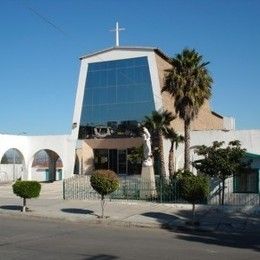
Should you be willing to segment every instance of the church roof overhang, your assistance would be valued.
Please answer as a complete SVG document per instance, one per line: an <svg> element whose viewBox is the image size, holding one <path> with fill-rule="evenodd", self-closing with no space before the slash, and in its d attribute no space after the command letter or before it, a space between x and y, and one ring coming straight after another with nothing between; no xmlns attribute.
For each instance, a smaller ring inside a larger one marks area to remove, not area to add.
<svg viewBox="0 0 260 260"><path fill-rule="evenodd" d="M246 153L246 157L253 159L260 159L260 154L253 153L247 152Z"/></svg>
<svg viewBox="0 0 260 260"><path fill-rule="evenodd" d="M171 59L162 51L159 48L155 47L149 47L131 46L118 46L116 47L111 47L103 50L88 54L89 55L84 55L80 57L80 60L92 57L98 55L108 52L112 51L117 50L141 51L150 51L154 52L162 58L168 62L170 62Z"/></svg>
<svg viewBox="0 0 260 260"><path fill-rule="evenodd" d="M212 114L217 117L223 119L223 116L215 112L216 111L211 111Z"/></svg>

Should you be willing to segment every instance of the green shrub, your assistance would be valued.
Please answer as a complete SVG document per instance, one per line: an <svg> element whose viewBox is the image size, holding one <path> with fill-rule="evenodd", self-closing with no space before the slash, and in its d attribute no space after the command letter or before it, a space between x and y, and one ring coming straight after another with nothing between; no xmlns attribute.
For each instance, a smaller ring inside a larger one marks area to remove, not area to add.
<svg viewBox="0 0 260 260"><path fill-rule="evenodd" d="M204 176L199 176L191 175L193 176L189 176L181 178L180 182L181 190L181 194L182 198L192 204L195 204L203 202L207 197L209 193L209 185L208 178Z"/></svg>
<svg viewBox="0 0 260 260"><path fill-rule="evenodd" d="M26 199L29 199L39 197L39 196L41 189L41 185L39 182L35 181L23 181L18 180L12 185L14 194L22 198L23 198L23 211L26 211Z"/></svg>
<svg viewBox="0 0 260 260"><path fill-rule="evenodd" d="M97 191L101 196L105 196L113 192L119 188L119 180L117 174L110 170L97 170L93 172L93 174L90 179L91 185L95 191Z"/></svg>
<svg viewBox="0 0 260 260"><path fill-rule="evenodd" d="M195 204L204 202L206 200L209 193L209 182L207 177L198 175L198 176L186 174L180 179L180 183L181 197L185 200L192 204L192 222L194 225L195 209Z"/></svg>
<svg viewBox="0 0 260 260"><path fill-rule="evenodd" d="M29 199L32 198L38 197L40 193L41 187L40 183L36 181L16 181L13 185L13 193L20 197Z"/></svg>
<svg viewBox="0 0 260 260"><path fill-rule="evenodd" d="M104 215L104 209L105 199L104 201L105 196L115 191L119 188L119 179L115 172L114 172L110 170L95 170L92 175L90 179L91 185L93 189L101 195L101 202L102 214L101 216L103 219Z"/></svg>

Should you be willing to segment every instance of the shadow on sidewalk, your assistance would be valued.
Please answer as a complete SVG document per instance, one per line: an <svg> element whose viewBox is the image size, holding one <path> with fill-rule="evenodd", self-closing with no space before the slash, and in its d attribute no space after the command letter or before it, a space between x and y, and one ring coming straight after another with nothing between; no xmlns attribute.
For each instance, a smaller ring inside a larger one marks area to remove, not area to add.
<svg viewBox="0 0 260 260"><path fill-rule="evenodd" d="M94 214L94 211L86 209L78 208L64 208L60 210L63 211L61 212L76 214L80 214L87 215L87 214L96 216L98 215Z"/></svg>
<svg viewBox="0 0 260 260"><path fill-rule="evenodd" d="M141 214L142 216L149 217L154 219L159 223L160 223L161 228L170 228L170 223L179 219L178 216L161 212L146 212Z"/></svg>
<svg viewBox="0 0 260 260"><path fill-rule="evenodd" d="M174 230L168 230L177 234L177 238L191 242L204 243L208 245L210 244L236 248L252 249L260 253L260 219L259 215L250 216L245 214L220 214L220 212L216 211L211 212L202 210L198 210L196 216L201 223L201 227L196 228L188 225L181 226ZM146 212L141 215L156 219L164 228L173 221L180 219L189 220L191 216L191 210L180 210L177 215L168 214L160 212ZM202 228L203 225L209 221L214 221L210 223L214 227L211 231ZM211 218L217 218L215 220Z"/></svg>
<svg viewBox="0 0 260 260"><path fill-rule="evenodd" d="M140 214L143 216L150 217L155 219L159 222L163 224L166 222L164 221L169 221L169 220L173 221L174 220L179 219L177 216L170 214L159 212L148 212Z"/></svg>
<svg viewBox="0 0 260 260"><path fill-rule="evenodd" d="M0 206L1 209L9 210L20 211L22 210L22 206L16 205L2 205L4 206Z"/></svg>
<svg viewBox="0 0 260 260"><path fill-rule="evenodd" d="M170 230L170 232L177 233L177 238L191 242L208 244L237 248L252 249L260 253L260 218L259 214L231 213L224 213L220 210L207 211L198 209L196 215L196 219L200 221L202 227L194 228L194 229L189 226L184 225L183 228L181 227L176 230ZM164 214L170 216L170 220L178 219L182 218L187 220L191 218L191 210L180 210L177 215ZM158 222L164 224L167 216L159 214L154 214L154 212L149 212L144 215L156 218ZM203 224L210 224L213 228L211 232L207 231L207 229L203 229Z"/></svg>
<svg viewBox="0 0 260 260"><path fill-rule="evenodd" d="M89 256L88 256L82 260L109 260L120 259L116 256L112 255L101 254L97 254L99 255Z"/></svg>
<svg viewBox="0 0 260 260"><path fill-rule="evenodd" d="M213 232L204 232L192 230L179 230L177 233L177 238L180 239L191 242L199 243L203 243L209 245L215 245L229 247L244 249L252 249L258 252L260 252L260 235L258 232L254 233L246 233L242 232L238 233L220 232L219 233Z"/></svg>

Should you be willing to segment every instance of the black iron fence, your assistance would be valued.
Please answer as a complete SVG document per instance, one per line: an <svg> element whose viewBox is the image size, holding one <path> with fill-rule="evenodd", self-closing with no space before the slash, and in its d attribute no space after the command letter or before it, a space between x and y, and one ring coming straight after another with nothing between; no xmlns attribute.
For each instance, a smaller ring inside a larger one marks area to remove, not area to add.
<svg viewBox="0 0 260 260"><path fill-rule="evenodd" d="M170 181L168 182L159 178L156 179L155 183L148 182L144 182L139 178L120 178L120 185L119 189L108 196L109 199L113 200L117 199L126 200L139 200L159 202L165 202L176 203L180 202L184 203L180 196L180 191L178 183L175 181ZM64 180L63 185L63 195L64 199L78 199L82 200L87 199L99 199L100 195L96 193L93 189L90 184L90 176L77 176Z"/></svg>
<svg viewBox="0 0 260 260"><path fill-rule="evenodd" d="M134 177L130 178L126 177L124 178L120 178L120 186L118 190L107 196L108 199L113 200L123 200L134 201L138 200L151 202L166 203L187 203L181 197L180 186L178 181L173 179L168 181L157 178L156 179L155 183L141 181L140 177ZM63 195L64 199L74 199L79 200L96 199L100 199L100 195L90 186L90 176L80 175L63 180ZM225 196L225 205L260 205L260 194L256 193L233 193L232 186L232 179L226 181ZM206 200L200 202L200 204L205 204L216 205L220 204L221 198L221 194L219 186L212 186L211 192L209 196Z"/></svg>

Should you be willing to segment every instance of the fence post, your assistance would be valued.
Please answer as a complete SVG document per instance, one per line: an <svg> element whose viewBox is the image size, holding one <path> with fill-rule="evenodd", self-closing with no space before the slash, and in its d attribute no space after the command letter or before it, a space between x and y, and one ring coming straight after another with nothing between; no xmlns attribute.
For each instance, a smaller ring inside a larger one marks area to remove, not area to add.
<svg viewBox="0 0 260 260"><path fill-rule="evenodd" d="M175 179L174 181L174 203L178 202L177 201L177 183Z"/></svg>
<svg viewBox="0 0 260 260"><path fill-rule="evenodd" d="M65 180L63 180L63 198L65 201Z"/></svg>

